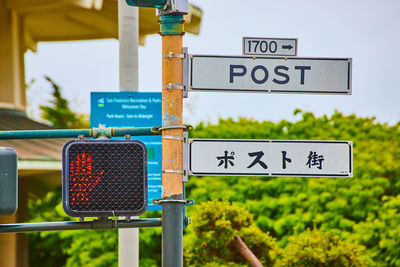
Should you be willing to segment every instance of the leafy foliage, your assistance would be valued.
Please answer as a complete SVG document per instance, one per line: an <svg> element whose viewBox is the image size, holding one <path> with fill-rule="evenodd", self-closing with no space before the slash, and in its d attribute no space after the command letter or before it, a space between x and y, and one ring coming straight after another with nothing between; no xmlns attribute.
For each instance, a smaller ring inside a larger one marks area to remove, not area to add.
<svg viewBox="0 0 400 267"><path fill-rule="evenodd" d="M279 266L291 267L302 266L314 267L323 266L342 266L344 267L355 266L359 267L366 266L366 260L362 258L363 247L347 241L342 240L334 235L326 232L322 232L315 230L307 230L300 234L289 237L289 242L284 251Z"/></svg>
<svg viewBox="0 0 400 267"><path fill-rule="evenodd" d="M188 198L194 199L198 205L188 208L188 213L193 219L193 224L189 226L184 238L185 260L192 265L217 266L243 266L243 261L239 255L232 255L226 244L232 237L232 233L240 233L248 246L261 258L270 259L267 252L259 254L257 244L262 249L268 248L276 238L275 251L277 264L286 262L278 256L280 252L293 262L300 262L314 253L323 251L319 257L310 257L317 262L315 266L343 266L361 263L356 266L400 266L400 192L400 123L392 126L375 122L375 118L360 118L353 115L345 116L337 111L331 116L315 117L312 113L296 110L298 121L263 122L242 118L236 121L231 119L221 120L217 124L201 123L191 133L191 137L204 138L318 140L351 140L354 144L354 178L343 179L315 178L218 177L190 177L187 186ZM72 253L83 253L85 258L76 260L82 265L86 265L88 257L94 261L104 254L108 257L110 267L115 263L116 248L113 244L116 233L108 230L106 237L104 231L93 231L89 234L74 231L74 236L61 233L41 233L35 247L31 247L31 261L39 254L36 249L39 243L54 262L53 266L63 266ZM160 228L141 229L141 266L160 266ZM58 200L49 198L30 206L32 219L43 221L52 221L63 216L57 213L59 206L54 209ZM289 255L291 250L299 250L306 247L310 255L298 253ZM332 256L343 262L326 263ZM208 258L195 256L196 246L200 256L205 252ZM353 254L344 253L343 248L353 249ZM239 218L241 227L232 227L232 222L238 222ZM96 244L107 242L102 251ZM224 201L221 206L207 201ZM51 252L54 247L61 247L59 253ZM348 257L353 257L351 262L343 263ZM45 206L54 208L45 212ZM321 241L313 244L313 238ZM45 266L38 261L37 266ZM88 245L82 246L85 239Z"/></svg>
<svg viewBox="0 0 400 267"><path fill-rule="evenodd" d="M382 205L377 215L369 215L365 221L354 226L355 237L352 238L362 243L371 248L369 254L379 262L386 266L400 266L400 227L399 229L400 221L400 195L395 196L386 196L382 197Z"/></svg>
<svg viewBox="0 0 400 267"><path fill-rule="evenodd" d="M103 230L89 231L85 230L73 231L66 231L62 233L61 238L64 239L70 239L71 241L70 247L67 250L69 257L66 263L66 267L78 267L82 266L93 267L114 267L118 266L118 256L117 252L118 242L118 238L117 229L111 230Z"/></svg>
<svg viewBox="0 0 400 267"><path fill-rule="evenodd" d="M61 89L50 77L46 76L44 78L51 84L53 91L53 96L54 100L51 101L52 106L42 106L39 108L43 111L42 117L46 120L53 126L57 128L90 128L88 118L83 115L78 115L69 108L68 100L64 98L61 94Z"/></svg>
<svg viewBox="0 0 400 267"><path fill-rule="evenodd" d="M257 225L263 232L268 232L278 240L279 247L286 247L290 236L314 227L323 231L329 231L337 236L357 242L366 247L366 252L378 264L395 266L400 258L398 251L399 245L397 241L399 221L399 210L398 201L400 177L400 123L393 126L377 123L371 118L358 118L354 115L346 116L336 111L331 117L324 116L317 118L313 114L296 110L295 113L303 117L295 123L284 121L276 123L255 121L246 119L232 120L222 120L216 125L200 123L192 133L192 137L204 138L316 140L352 140L354 144L354 179L304 178L223 177L190 177L188 187L189 196L197 201L224 200L244 203L252 214Z"/></svg>
<svg viewBox="0 0 400 267"><path fill-rule="evenodd" d="M29 266L36 266L50 267L55 266L63 266L68 258L67 250L69 247L71 240L70 238L61 239L62 232L34 232L28 234L28 239L30 251L29 252ZM60 221L69 220L69 219L62 209L61 200L61 188L47 194L44 199L30 200L28 203L28 214L31 219L31 222L39 222Z"/></svg>
<svg viewBox="0 0 400 267"><path fill-rule="evenodd" d="M36 266L65 266L69 267L82 266L118 266L118 230L75 230L73 231L37 232L29 233L28 237L30 250L29 265L33 267ZM31 222L68 221L72 219L63 211L61 199L61 188L59 187L53 192L49 192L44 199L30 200L28 209ZM152 267L161 265L161 228L145 228L140 230L140 266ZM145 214L148 217L160 217L160 212L156 211L152 211Z"/></svg>

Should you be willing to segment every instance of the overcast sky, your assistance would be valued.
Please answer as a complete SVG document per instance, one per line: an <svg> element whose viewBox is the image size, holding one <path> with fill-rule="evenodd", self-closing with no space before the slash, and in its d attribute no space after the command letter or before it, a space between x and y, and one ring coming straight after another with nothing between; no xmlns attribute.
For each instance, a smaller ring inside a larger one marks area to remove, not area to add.
<svg viewBox="0 0 400 267"><path fill-rule="evenodd" d="M326 114L330 115L336 109L346 114L354 113L360 116L375 116L379 121L393 124L400 121L400 87L399 83L400 43L400 0L304 0L300 1L288 0L273 1L261 0L229 0L224 1L212 0L191 0L204 11L200 36L185 35L184 44L192 54L231 55L242 55L242 36L298 38L298 57L353 57L352 95L315 95L283 94L191 92L186 102L185 121L194 125L201 121L217 122L218 118L241 117L277 121L283 119L294 120L292 113L296 107L319 115ZM118 91L118 42L114 40L102 40L100 41L47 43L40 43L38 53L27 52L26 57L26 78L28 83L31 79L37 80L28 91L28 98L31 102L31 109L49 99L50 90L47 84L41 77L46 74L62 87L64 95L70 100L74 110L84 113L90 113L90 91ZM161 91L161 38L157 34L146 38L146 46L139 49L139 83L140 91Z"/></svg>

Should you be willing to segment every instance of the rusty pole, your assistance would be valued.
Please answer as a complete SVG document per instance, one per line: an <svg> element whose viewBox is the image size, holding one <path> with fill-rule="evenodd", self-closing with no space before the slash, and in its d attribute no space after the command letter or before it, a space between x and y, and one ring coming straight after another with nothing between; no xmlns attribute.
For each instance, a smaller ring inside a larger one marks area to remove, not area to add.
<svg viewBox="0 0 400 267"><path fill-rule="evenodd" d="M162 216L163 220L162 233L162 266L167 267L181 267L183 263L183 187L182 138L183 134L182 117L182 51L183 19L183 15L166 15L161 17L162 53L162 132L163 139L162 144L163 149L162 156Z"/></svg>

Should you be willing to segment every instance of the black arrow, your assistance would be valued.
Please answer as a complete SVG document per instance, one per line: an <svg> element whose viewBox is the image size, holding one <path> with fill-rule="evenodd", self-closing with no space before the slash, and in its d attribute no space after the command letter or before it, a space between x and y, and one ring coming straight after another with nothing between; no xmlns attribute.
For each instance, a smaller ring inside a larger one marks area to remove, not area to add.
<svg viewBox="0 0 400 267"><path fill-rule="evenodd" d="M282 45L282 49L287 49L291 50L293 47L294 46L288 45Z"/></svg>

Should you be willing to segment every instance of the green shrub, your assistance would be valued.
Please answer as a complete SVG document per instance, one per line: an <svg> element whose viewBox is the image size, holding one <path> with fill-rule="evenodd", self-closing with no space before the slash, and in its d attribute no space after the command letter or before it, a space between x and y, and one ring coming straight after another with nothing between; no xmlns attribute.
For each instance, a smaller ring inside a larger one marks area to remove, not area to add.
<svg viewBox="0 0 400 267"><path fill-rule="evenodd" d="M348 267L353 266L358 267L367 266L367 259L364 255L365 251L364 247L344 240L330 233L317 230L307 230L300 234L289 237L289 243L283 251L281 260L278 265L287 267L308 266L306 267L339 266Z"/></svg>

